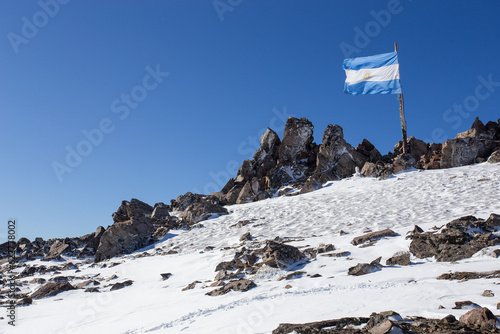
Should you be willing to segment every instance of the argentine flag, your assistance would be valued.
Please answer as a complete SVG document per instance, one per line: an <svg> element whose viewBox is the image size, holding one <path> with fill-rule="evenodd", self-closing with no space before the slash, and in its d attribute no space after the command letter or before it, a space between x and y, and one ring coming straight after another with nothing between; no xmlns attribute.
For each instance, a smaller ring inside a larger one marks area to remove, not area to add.
<svg viewBox="0 0 500 334"><path fill-rule="evenodd" d="M344 92L352 95L365 94L402 94L400 82L398 57L397 52L392 52L366 57L344 59L343 67L346 73L346 79L344 88Z"/></svg>

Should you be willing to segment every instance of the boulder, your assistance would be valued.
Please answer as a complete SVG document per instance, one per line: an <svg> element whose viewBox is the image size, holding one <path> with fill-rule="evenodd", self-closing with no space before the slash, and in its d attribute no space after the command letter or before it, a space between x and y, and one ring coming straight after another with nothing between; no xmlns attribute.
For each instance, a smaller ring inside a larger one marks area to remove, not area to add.
<svg viewBox="0 0 500 334"><path fill-rule="evenodd" d="M277 268L281 268L286 269L297 262L306 260L305 255L300 252L296 247L273 241L267 241L267 243L263 250L262 259L263 263L271 267Z"/></svg>
<svg viewBox="0 0 500 334"><path fill-rule="evenodd" d="M411 264L410 259L410 253L408 252L399 252L395 254L390 258L386 260L386 265L391 266L398 265L402 266L406 266Z"/></svg>
<svg viewBox="0 0 500 334"><path fill-rule="evenodd" d="M196 203L189 205L183 213L178 217L184 222L189 225L193 225L199 222L210 218L214 215L223 215L228 214L227 208L226 210L215 197L208 196Z"/></svg>
<svg viewBox="0 0 500 334"><path fill-rule="evenodd" d="M118 222L130 220L134 216L141 216L150 217L154 209L149 205L139 200L133 198L130 202L128 201L122 201L120 206L116 212L112 214L113 220L114 222Z"/></svg>
<svg viewBox="0 0 500 334"><path fill-rule="evenodd" d="M200 201L205 197L204 195L187 192L186 194L178 196L175 200L171 200L171 204L170 207L171 211L177 211L182 212L185 210L191 205Z"/></svg>
<svg viewBox="0 0 500 334"><path fill-rule="evenodd" d="M362 263L358 264L355 266L348 269L348 275L358 276L368 274L377 271L379 271L382 266L380 263L381 258L377 258L377 259L373 261L370 263Z"/></svg>
<svg viewBox="0 0 500 334"><path fill-rule="evenodd" d="M481 249L500 243L500 238L491 233L500 229L500 215L491 214L489 218L485 221L472 216L467 216L456 219L447 224L439 233L433 232L428 232L408 235L412 240L410 244L410 252L419 258L435 257L437 261L456 261L470 257Z"/></svg>
<svg viewBox="0 0 500 334"><path fill-rule="evenodd" d="M355 237L351 242L352 244L356 246L357 245L362 244L368 241L374 241L384 237L391 236L396 236L395 232L390 229L387 229L383 230L369 233L361 236Z"/></svg>
<svg viewBox="0 0 500 334"><path fill-rule="evenodd" d="M479 308L471 310L466 313L459 318L459 322L464 324L473 328L475 327L482 328L488 328L493 330L497 328L497 324L498 320L488 308L484 307L483 308Z"/></svg>
<svg viewBox="0 0 500 334"><path fill-rule="evenodd" d="M476 162L476 159L481 158L486 159L492 152L494 142L490 140L483 140L476 138L463 138L459 139L446 140L442 148L442 155L440 164L441 168L449 168L472 164Z"/></svg>
<svg viewBox="0 0 500 334"><path fill-rule="evenodd" d="M301 189L301 194L308 193L322 188L322 183L320 180L320 175L316 174L314 174L308 178L304 183Z"/></svg>
<svg viewBox="0 0 500 334"><path fill-rule="evenodd" d="M225 285L218 289L206 293L206 295L213 296L217 296L226 294L231 291L240 291L244 292L256 287L256 285L253 281L246 279L242 279L231 281L229 282Z"/></svg>
<svg viewBox="0 0 500 334"><path fill-rule="evenodd" d="M130 253L147 245L152 241L151 236L155 230L150 218L145 216L137 215L128 220L116 222L107 229L102 235L95 254L95 262L99 262L106 259L116 256Z"/></svg>
<svg viewBox="0 0 500 334"><path fill-rule="evenodd" d="M165 219L169 217L170 216L169 211L169 206L164 204L165 203L156 203L154 207L153 211L151 215L151 218L160 219Z"/></svg>
<svg viewBox="0 0 500 334"><path fill-rule="evenodd" d="M490 155L487 161L489 163L499 163L500 161L500 150L496 150Z"/></svg>
<svg viewBox="0 0 500 334"><path fill-rule="evenodd" d="M67 244L60 240L55 240L53 244L51 246L47 255L43 258L42 257L42 261L59 260L61 259L61 255L71 249L71 245Z"/></svg>
<svg viewBox="0 0 500 334"><path fill-rule="evenodd" d="M30 297L33 299L40 299L42 298L54 296L60 293L65 291L74 290L75 288L70 283L66 282L59 282L55 283L47 283L34 292Z"/></svg>

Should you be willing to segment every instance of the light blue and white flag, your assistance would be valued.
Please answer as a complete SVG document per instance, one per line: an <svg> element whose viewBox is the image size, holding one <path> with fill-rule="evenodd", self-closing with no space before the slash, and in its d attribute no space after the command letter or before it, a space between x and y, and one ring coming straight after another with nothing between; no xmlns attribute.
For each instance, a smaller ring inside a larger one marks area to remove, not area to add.
<svg viewBox="0 0 500 334"><path fill-rule="evenodd" d="M346 78L344 92L352 95L365 94L398 94L402 93L400 82L398 57L397 52L393 52L366 57L344 59L343 67L346 73Z"/></svg>

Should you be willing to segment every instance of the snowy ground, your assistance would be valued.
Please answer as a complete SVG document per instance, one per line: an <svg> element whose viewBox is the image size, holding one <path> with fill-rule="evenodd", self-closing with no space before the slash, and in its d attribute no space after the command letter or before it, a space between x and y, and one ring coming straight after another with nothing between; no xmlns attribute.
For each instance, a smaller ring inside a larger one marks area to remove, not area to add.
<svg viewBox="0 0 500 334"><path fill-rule="evenodd" d="M374 311L395 310L403 316L416 315L439 318L452 314L458 317L467 311L451 309L455 301L470 300L495 312L500 296L500 279L480 279L463 282L435 280L438 275L452 271L481 271L500 270L500 261L491 256L492 249L482 250L472 258L454 263L438 263L431 259L422 260L412 257L412 265L405 267L385 267L380 271L357 277L347 275L347 269L361 262L369 262L382 255L382 263L396 252L408 249L410 241L404 237L416 224L426 230L465 215L487 218L490 213L500 213L500 164L483 164L443 170L405 172L383 181L358 176L330 183L323 189L300 196L275 198L254 203L228 207L229 215L202 222L204 227L187 231L171 231L165 241L145 249L152 254L177 247L179 254L138 257L131 255L106 261L122 263L110 268L92 267L90 262L81 266L81 272L65 271L61 275L81 277L100 274L104 277L119 276L111 282L133 279L134 285L112 292L90 293L79 290L65 292L53 297L34 301L33 306L17 308L17 327L13 328L2 321L0 332L11 333L229 333L269 333L282 322L301 323L350 316L368 316ZM223 296L211 297L204 294L213 289L207 286L214 280L216 264L233 258L235 249L222 250L226 247L241 247L239 237L249 230L257 241L272 240L275 236L305 238L291 243L295 246L334 244L337 252L350 251L349 257L319 257L301 269L310 274L322 274L318 279L304 276L298 279L278 281L285 271L264 267L252 278L258 286L247 292L231 292ZM399 236L381 240L372 247L360 248L351 244L352 239L367 232L392 228ZM230 226L241 220L254 220L252 224L239 228ZM180 290L195 280L203 281L192 290ZM495 298L480 296L485 289L493 290ZM160 273L173 273L170 279L162 281ZM214 250L204 252L206 246L213 246ZM348 233L340 236L340 229ZM437 309L440 304L446 309ZM288 283L292 288L284 289Z"/></svg>

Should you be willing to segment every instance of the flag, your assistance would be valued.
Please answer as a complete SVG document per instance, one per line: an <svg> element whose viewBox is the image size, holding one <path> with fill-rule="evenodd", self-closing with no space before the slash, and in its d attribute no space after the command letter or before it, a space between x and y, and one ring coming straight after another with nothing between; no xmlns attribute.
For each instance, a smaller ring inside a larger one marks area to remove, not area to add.
<svg viewBox="0 0 500 334"><path fill-rule="evenodd" d="M344 88L344 92L352 95L365 94L402 94L400 82L398 57L397 52L391 52L367 57L349 58L344 60L343 67L346 73L346 79Z"/></svg>

